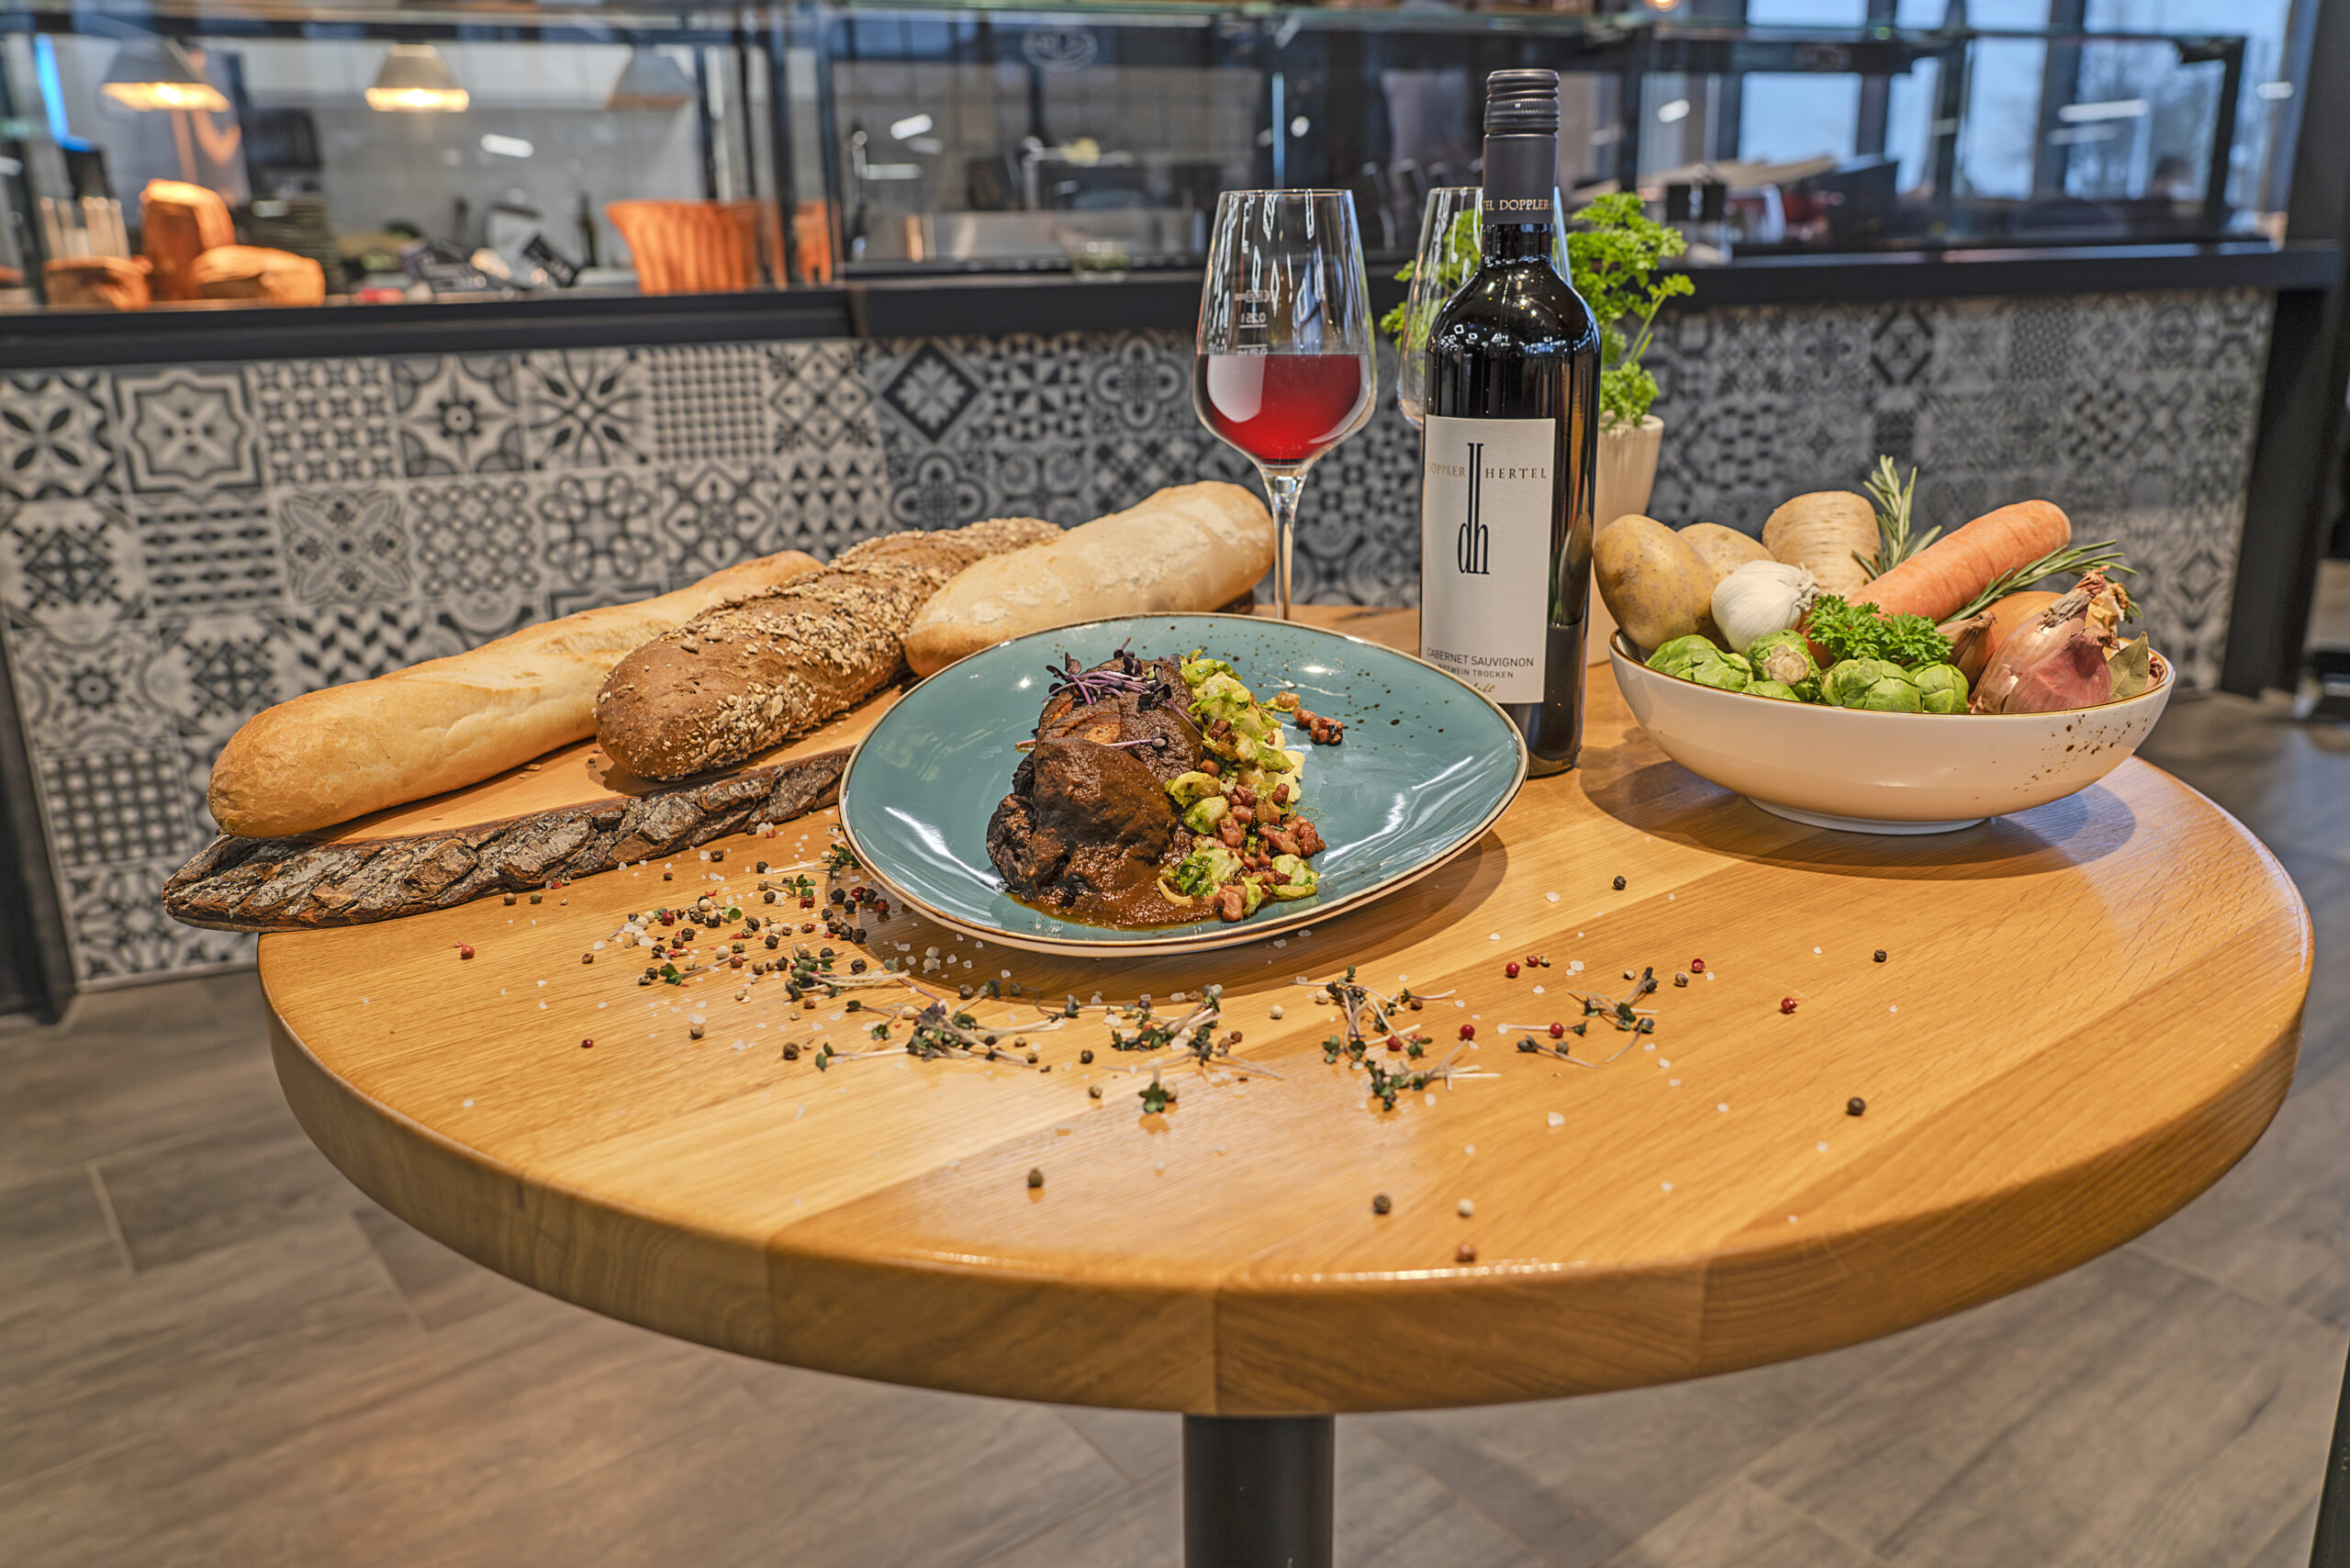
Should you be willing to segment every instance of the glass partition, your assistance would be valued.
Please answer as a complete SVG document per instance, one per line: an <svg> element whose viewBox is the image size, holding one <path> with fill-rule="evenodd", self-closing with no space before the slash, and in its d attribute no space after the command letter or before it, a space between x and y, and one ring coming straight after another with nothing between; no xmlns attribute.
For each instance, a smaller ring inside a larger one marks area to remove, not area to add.
<svg viewBox="0 0 2350 1568"><path fill-rule="evenodd" d="M0 304L125 308L789 287L866 274L1195 268L1217 192L1240 186L1340 186L1355 193L1368 247L1383 262L1407 250L1427 190L1478 179L1480 83L1494 68L1544 64L1562 73L1561 180L1584 196L1631 186L1691 235L1694 265L1785 252L2218 238L2276 230L2298 89L2282 0L1684 0L1583 15L1511 8L1231 6L1166 0L1077 6L901 1L708 7L229 0L162 7L45 1L0 17Z"/></svg>

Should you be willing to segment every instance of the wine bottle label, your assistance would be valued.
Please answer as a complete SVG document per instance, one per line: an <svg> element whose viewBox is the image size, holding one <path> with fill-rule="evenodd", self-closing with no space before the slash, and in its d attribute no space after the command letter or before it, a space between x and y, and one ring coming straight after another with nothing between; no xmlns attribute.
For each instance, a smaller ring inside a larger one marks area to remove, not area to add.
<svg viewBox="0 0 2350 1568"><path fill-rule="evenodd" d="M1424 426L1422 657L1500 703L1540 702L1543 697L1558 422L1550 419L1464 418L1429 414Z"/></svg>

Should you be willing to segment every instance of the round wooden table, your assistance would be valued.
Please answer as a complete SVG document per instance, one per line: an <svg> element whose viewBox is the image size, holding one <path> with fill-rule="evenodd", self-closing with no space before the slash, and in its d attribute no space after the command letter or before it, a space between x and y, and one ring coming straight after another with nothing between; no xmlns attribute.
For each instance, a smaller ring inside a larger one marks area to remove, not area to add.
<svg viewBox="0 0 2350 1568"><path fill-rule="evenodd" d="M1176 1104L1150 1115L1098 1012L1029 1039L1041 1061L815 1060L814 1043L878 1049L838 1000L808 1011L732 970L641 988L642 949L593 948L630 914L720 891L756 914L755 861L800 862L826 846L822 815L699 857L608 873L509 907L494 901L381 924L263 938L278 1074L300 1121L331 1159L385 1208L486 1266L573 1302L666 1333L810 1369L997 1396L1184 1412L1192 1562L1327 1562L1332 1414L1536 1399L1699 1376L1842 1347L1972 1305L2066 1270L2140 1233L2207 1187L2255 1142L2288 1088L2310 960L2309 922L2292 882L2246 830L2183 784L2134 759L2075 799L1941 837L1842 836L1773 818L1668 763L1632 724L1604 670L1595 672L1581 769L1533 783L1488 837L1434 878L1298 939L1117 965L984 947L901 916L867 924L876 956L942 957L932 980L977 985L1003 972L1055 999L1171 1002L1214 982L1253 1072L1170 1073ZM1337 1014L1307 986L1353 967L1382 991L1451 992L1406 1015L1447 1047L1472 1025L1471 1075L1380 1109L1358 1070L1324 1061ZM1565 1036L1575 1062L1518 1050L1528 1027L1583 1021L1571 988L1620 994L1652 967L1654 1033ZM1409 648L1409 614L1322 614L1325 622ZM969 1009L1009 1040L1037 1010L980 998Z"/></svg>

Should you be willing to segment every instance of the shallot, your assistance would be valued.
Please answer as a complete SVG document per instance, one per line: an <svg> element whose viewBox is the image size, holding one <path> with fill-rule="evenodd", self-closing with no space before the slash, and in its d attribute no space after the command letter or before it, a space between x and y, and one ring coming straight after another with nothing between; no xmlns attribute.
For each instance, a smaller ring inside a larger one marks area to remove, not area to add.
<svg viewBox="0 0 2350 1568"><path fill-rule="evenodd" d="M1972 711L1989 714L2045 712L2100 705L2113 697L2113 676L2106 658L2118 643L2112 629L2124 602L2109 588L2103 571L2091 571L2069 592L2009 635L1994 654L1973 694Z"/></svg>

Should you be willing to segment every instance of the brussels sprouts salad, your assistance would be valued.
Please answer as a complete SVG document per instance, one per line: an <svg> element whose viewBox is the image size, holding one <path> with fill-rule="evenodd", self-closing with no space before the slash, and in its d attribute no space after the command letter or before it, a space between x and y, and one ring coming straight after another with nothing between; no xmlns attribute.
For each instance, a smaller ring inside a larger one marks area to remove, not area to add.
<svg viewBox="0 0 2350 1568"><path fill-rule="evenodd" d="M1285 691L1261 704L1226 662L1195 650L1180 666L1181 678L1192 694L1190 711L1201 725L1205 757L1165 786L1192 839L1187 854L1159 877L1160 890L1173 902L1208 902L1220 918L1232 922L1254 913L1265 901L1303 899L1316 891L1317 876L1306 860L1326 846L1314 824L1298 814L1303 796L1304 751L1289 747L1282 719L1295 716L1319 744L1337 745L1343 729L1301 709L1296 694Z"/></svg>

